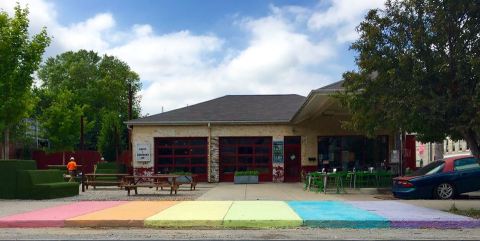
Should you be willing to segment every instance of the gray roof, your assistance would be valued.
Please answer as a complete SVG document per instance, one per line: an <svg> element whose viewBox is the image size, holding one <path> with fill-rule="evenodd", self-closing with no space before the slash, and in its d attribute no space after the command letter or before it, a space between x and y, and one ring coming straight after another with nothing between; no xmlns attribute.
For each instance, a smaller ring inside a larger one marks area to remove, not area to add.
<svg viewBox="0 0 480 241"><path fill-rule="evenodd" d="M307 97L293 94L287 95L229 95L186 107L126 122L128 124L185 124L206 123L210 122L215 123L286 123L290 121L293 116L305 101Z"/></svg>
<svg viewBox="0 0 480 241"><path fill-rule="evenodd" d="M331 92L344 90L343 84L344 82L345 81L341 80L328 85L322 87L315 90L315 91L322 92L326 92L324 91Z"/></svg>

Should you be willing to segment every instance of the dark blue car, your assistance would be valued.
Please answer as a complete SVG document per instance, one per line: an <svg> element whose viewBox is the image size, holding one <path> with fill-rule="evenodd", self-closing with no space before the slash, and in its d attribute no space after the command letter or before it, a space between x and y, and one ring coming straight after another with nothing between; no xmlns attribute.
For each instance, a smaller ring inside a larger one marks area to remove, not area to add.
<svg viewBox="0 0 480 241"><path fill-rule="evenodd" d="M398 198L413 199L425 199L429 198L450 199L460 194L480 190L480 166L479 159L472 156L457 156L435 161L407 176L398 177L393 179L393 186L392 191L394 196Z"/></svg>

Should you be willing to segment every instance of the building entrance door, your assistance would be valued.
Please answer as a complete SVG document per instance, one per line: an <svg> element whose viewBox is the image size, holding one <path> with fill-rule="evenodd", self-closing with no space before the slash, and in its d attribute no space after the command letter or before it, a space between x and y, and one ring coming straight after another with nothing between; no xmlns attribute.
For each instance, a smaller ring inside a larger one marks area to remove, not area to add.
<svg viewBox="0 0 480 241"><path fill-rule="evenodd" d="M294 136L290 137L284 137L284 161L285 165L284 172L284 182L299 182L301 178L300 176L301 170L301 136Z"/></svg>

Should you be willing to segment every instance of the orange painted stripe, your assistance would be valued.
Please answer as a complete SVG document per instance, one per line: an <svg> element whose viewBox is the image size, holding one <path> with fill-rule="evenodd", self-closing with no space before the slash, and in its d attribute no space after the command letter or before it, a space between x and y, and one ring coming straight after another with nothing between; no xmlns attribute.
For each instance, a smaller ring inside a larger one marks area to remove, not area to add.
<svg viewBox="0 0 480 241"><path fill-rule="evenodd" d="M180 202L175 201L134 201L125 204L95 212L65 220L65 226L70 227L143 227L145 219L162 211Z"/></svg>

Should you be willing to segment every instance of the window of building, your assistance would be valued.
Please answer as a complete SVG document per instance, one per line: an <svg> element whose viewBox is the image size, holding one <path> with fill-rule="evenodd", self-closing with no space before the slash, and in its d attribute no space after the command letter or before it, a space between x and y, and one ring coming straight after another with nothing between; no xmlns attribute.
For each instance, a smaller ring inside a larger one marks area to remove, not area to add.
<svg viewBox="0 0 480 241"><path fill-rule="evenodd" d="M207 138L200 137L198 138L190 138L188 137L184 138L181 137L177 138L155 138L155 165L156 173L188 172L199 174L199 179L206 179L208 158L208 147Z"/></svg>
<svg viewBox="0 0 480 241"><path fill-rule="evenodd" d="M271 180L272 152L272 137L220 137L220 177L221 181L229 181L233 180L233 175L235 171L240 171L255 170L259 171L261 180Z"/></svg>
<svg viewBox="0 0 480 241"><path fill-rule="evenodd" d="M332 136L328 137L319 137L318 140L318 167L320 170L324 168L328 170L334 168L344 170L351 170L355 168L358 170L366 170L370 167L381 168L384 162L388 160L388 136L378 136L377 138L371 139L361 136Z"/></svg>

